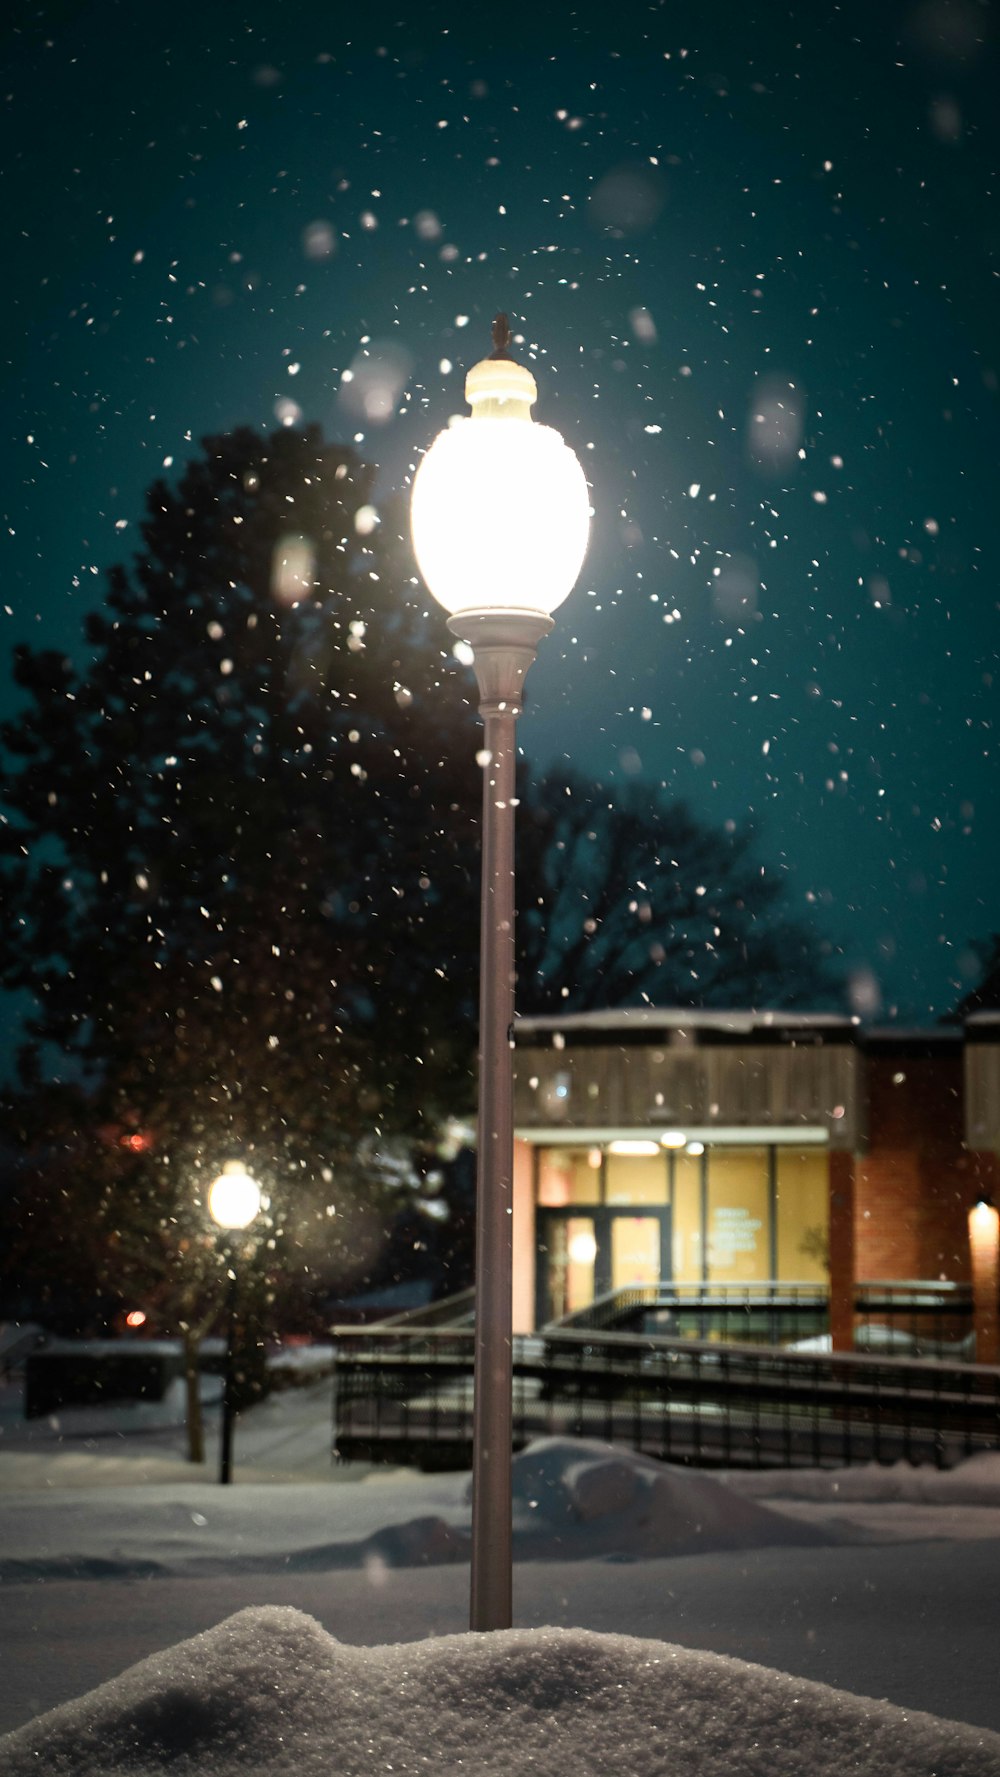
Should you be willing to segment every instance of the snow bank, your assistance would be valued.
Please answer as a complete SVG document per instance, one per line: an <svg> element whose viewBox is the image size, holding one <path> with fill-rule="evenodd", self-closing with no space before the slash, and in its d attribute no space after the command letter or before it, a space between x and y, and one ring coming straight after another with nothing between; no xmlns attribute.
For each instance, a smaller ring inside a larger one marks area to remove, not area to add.
<svg viewBox="0 0 1000 1777"><path fill-rule="evenodd" d="M513 1554L517 1561L671 1556L737 1548L824 1545L841 1538L836 1530L790 1517L739 1495L704 1473L673 1468L625 1448L583 1440L556 1437L536 1440L512 1460ZM394 1567L443 1564L470 1559L469 1519L428 1514L386 1527L356 1546L356 1556L366 1567L372 1559ZM322 1551L326 1560L350 1558L347 1549ZM472 1481L465 1488L466 1507L471 1507Z"/></svg>
<svg viewBox="0 0 1000 1777"><path fill-rule="evenodd" d="M950 1470L939 1470L929 1465L914 1466L902 1460L889 1465L870 1463L851 1468L732 1471L726 1474L726 1485L743 1496L838 1502L862 1501L871 1504L889 1502L1000 1507L1000 1451L984 1451L968 1458Z"/></svg>
<svg viewBox="0 0 1000 1777"><path fill-rule="evenodd" d="M265 1607L241 1611L210 1631L142 1662L82 1699L53 1711L0 1742L0 1777L127 1777L167 1770L207 1777L283 1777L370 1777L374 1771L465 1773L569 1777L621 1772L633 1777L823 1777L1000 1777L1000 1735L864 1699L731 1659L631 1637L558 1629L516 1630L491 1636L457 1635L415 1644L366 1649L344 1646L297 1609Z"/></svg>
<svg viewBox="0 0 1000 1777"><path fill-rule="evenodd" d="M625 1448L592 1441L555 1437L536 1440L514 1459L512 1467L516 1549L519 1558L595 1556L612 1552L628 1556L678 1555L725 1549L828 1543L834 1534L788 1517L739 1494L703 1472L673 1467Z"/></svg>
<svg viewBox="0 0 1000 1777"><path fill-rule="evenodd" d="M470 1559L469 1486L463 1477L407 1477L398 1485L289 1484L276 1491L263 1485L151 1485L133 1490L9 1493L0 1498L0 1581L166 1574L330 1571L346 1568L438 1566ZM843 1541L848 1533L793 1517L733 1491L705 1473L671 1468L623 1448L599 1443L552 1438L537 1441L513 1459L514 1553L517 1561L651 1557L777 1546L811 1546Z"/></svg>

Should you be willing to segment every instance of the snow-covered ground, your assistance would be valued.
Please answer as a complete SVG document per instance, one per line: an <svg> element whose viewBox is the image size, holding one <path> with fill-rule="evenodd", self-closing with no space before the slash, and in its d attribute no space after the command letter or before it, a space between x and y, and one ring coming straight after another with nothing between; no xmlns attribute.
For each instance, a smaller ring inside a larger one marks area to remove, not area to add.
<svg viewBox="0 0 1000 1777"><path fill-rule="evenodd" d="M176 1398L157 1408L80 1409L25 1426L13 1392L0 1400L0 1732L29 1724L0 1743L0 1775L183 1770L219 1777L248 1772L500 1771L669 1773L697 1777L718 1772L1000 1773L1000 1688L996 1683L996 1601L1000 1594L1000 1456L981 1456L946 1474L904 1468L714 1476L664 1467L621 1451L552 1440L533 1446L515 1462L515 1630L505 1637L467 1637L468 1477L330 1467L330 1384L322 1379L273 1397L237 1424L235 1487L216 1485L214 1439L203 1471L185 1463Z"/></svg>

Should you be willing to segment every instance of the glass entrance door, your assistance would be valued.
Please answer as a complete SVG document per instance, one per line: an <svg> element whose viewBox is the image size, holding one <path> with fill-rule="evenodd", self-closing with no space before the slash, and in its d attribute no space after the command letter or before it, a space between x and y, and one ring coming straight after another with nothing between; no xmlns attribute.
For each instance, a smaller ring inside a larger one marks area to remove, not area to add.
<svg viewBox="0 0 1000 1777"><path fill-rule="evenodd" d="M593 1215L542 1210L539 1215L537 1274L538 1292L537 1324L559 1320L589 1305L595 1298L595 1270L598 1248Z"/></svg>
<svg viewBox="0 0 1000 1777"><path fill-rule="evenodd" d="M537 1325L547 1324L589 1306L593 1300L611 1290L640 1285L654 1285L671 1277L670 1209L641 1207L635 1212L596 1205L585 1210L540 1208L537 1213Z"/></svg>

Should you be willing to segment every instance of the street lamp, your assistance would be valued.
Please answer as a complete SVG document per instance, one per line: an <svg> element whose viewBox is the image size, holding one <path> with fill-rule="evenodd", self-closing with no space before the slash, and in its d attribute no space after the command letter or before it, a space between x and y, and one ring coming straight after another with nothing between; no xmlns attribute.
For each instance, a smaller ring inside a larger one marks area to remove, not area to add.
<svg viewBox="0 0 1000 1777"><path fill-rule="evenodd" d="M472 1630L508 1629L512 1618L511 1541L513 1114L515 727L525 679L539 642L553 627L551 612L569 595L582 565L589 533L589 493L580 463L555 430L533 423L530 411L538 392L530 371L510 360L507 317L498 314L493 326L494 353L469 370L465 392L473 415L452 420L424 457L414 480L411 515L414 552L429 590L450 613L448 628L472 649L484 729L480 978L480 1011L471 1611Z"/></svg>
<svg viewBox="0 0 1000 1777"><path fill-rule="evenodd" d="M240 1161L229 1161L208 1190L208 1211L220 1229L230 1234L246 1229L255 1219L261 1208L262 1194L259 1186ZM219 1479L221 1484L231 1483L233 1425L235 1414L235 1345L238 1301L238 1276L236 1243L230 1240L226 1246L228 1278L227 1320Z"/></svg>

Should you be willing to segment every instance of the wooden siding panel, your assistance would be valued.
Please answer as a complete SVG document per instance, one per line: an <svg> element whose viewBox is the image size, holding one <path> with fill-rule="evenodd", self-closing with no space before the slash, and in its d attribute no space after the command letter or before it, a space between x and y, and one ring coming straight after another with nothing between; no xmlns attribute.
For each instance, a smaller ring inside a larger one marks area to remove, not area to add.
<svg viewBox="0 0 1000 1777"><path fill-rule="evenodd" d="M1000 1042L969 1042L965 1048L965 1095L966 1117L965 1140L970 1149L1000 1149Z"/></svg>
<svg viewBox="0 0 1000 1777"><path fill-rule="evenodd" d="M515 1123L523 1129L559 1126L584 1131L588 1128L668 1128L673 1124L700 1127L825 1127L835 1147L853 1149L862 1142L857 1084L858 1053L851 1047L812 1045L767 1048L738 1045L663 1047L601 1045L560 1049L523 1049L515 1057Z"/></svg>

